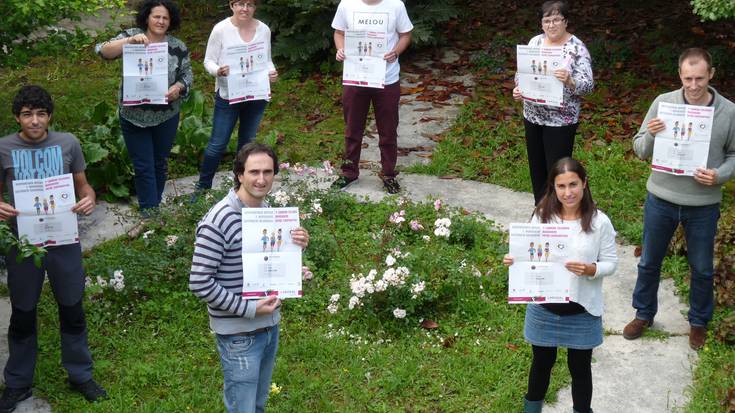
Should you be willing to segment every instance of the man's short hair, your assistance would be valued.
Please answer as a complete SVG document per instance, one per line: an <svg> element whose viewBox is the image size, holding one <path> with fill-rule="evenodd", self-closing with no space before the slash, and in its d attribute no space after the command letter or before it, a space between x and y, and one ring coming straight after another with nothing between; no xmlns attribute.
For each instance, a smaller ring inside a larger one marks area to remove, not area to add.
<svg viewBox="0 0 735 413"><path fill-rule="evenodd" d="M53 113L54 106L51 96L46 90L39 86L35 85L27 85L20 88L13 101L12 111L15 116L19 116L22 109L25 107L29 109L45 109L49 115Z"/></svg>
<svg viewBox="0 0 735 413"><path fill-rule="evenodd" d="M237 154L235 158L233 167L234 179L234 189L238 191L240 184L238 177L244 174L246 161L251 154L265 153L272 158L274 167L274 175L277 175L279 171L279 165L277 156L274 150L270 146L259 143L252 142L243 146Z"/></svg>
<svg viewBox="0 0 735 413"><path fill-rule="evenodd" d="M713 66L712 63L712 58L709 52L702 48L689 48L684 50L679 57L678 65L680 69L684 62L688 60L695 63L703 59L707 65L707 71L711 70Z"/></svg>

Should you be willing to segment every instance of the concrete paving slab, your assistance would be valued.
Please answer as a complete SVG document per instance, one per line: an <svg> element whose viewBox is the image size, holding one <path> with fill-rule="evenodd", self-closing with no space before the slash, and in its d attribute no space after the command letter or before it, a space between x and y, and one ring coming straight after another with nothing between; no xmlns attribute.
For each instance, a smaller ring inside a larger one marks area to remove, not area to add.
<svg viewBox="0 0 735 413"><path fill-rule="evenodd" d="M8 358L8 350L7 335L3 333L7 332L9 324L9 317L11 313L11 307L10 300L4 297L0 299L0 332L2 332L2 339L0 339L0 365L4 366ZM18 404L15 413L51 413L51 408L47 401L33 396L30 397L30 398ZM4 385L4 377L0 373L0 381Z"/></svg>
<svg viewBox="0 0 735 413"><path fill-rule="evenodd" d="M688 400L687 391L692 379L692 366L698 359L697 353L689 349L687 337L671 337L662 341L651 339L629 341L620 336L606 336L603 345L594 350L592 368L594 389L592 407L596 413L618 413L622 412L653 413L680 411ZM572 411L571 389L567 387L557 394L558 402L543 409L543 413L568 413Z"/></svg>
<svg viewBox="0 0 735 413"><path fill-rule="evenodd" d="M632 306L632 293L636 283L638 258L634 256L635 247L618 244L618 254L619 260L617 272L604 280L603 287L605 298L605 312L603 317L604 329L621 335L625 325L635 317L635 310ZM689 334L689 325L684 314L687 310L687 305L682 302L679 296L675 294L676 289L671 279L663 279L660 285L658 295L659 311L655 319L653 329L676 335Z"/></svg>

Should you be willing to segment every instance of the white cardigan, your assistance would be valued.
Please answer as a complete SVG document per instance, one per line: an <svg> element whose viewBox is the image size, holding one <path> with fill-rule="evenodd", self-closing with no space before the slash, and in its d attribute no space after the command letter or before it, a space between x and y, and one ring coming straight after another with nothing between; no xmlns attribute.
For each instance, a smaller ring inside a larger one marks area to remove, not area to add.
<svg viewBox="0 0 735 413"><path fill-rule="evenodd" d="M616 250L615 231L609 218L602 211L598 210L591 223L592 230L589 234L581 230L581 220L565 221L556 216L550 223L559 223L570 224L578 228L579 235L575 237L571 250L573 253L569 260L596 264L596 272L594 276L580 276L572 275L570 286L570 296L572 300L580 304L593 316L602 316L604 308L602 286L603 277L611 275L615 272L618 260ZM535 214L531 219L531 223L541 223Z"/></svg>
<svg viewBox="0 0 735 413"><path fill-rule="evenodd" d="M219 91L219 95L224 99L228 99L227 78L223 76L217 76L218 70L223 64L226 49L233 46L238 46L254 44L260 42L264 42L266 49L268 65L270 71L275 70L271 55L271 32L268 26L259 20L254 37L250 42L243 41L239 33L239 29L233 24L229 16L215 25L210 35L207 45L204 61L204 66L209 74L216 77L215 91Z"/></svg>

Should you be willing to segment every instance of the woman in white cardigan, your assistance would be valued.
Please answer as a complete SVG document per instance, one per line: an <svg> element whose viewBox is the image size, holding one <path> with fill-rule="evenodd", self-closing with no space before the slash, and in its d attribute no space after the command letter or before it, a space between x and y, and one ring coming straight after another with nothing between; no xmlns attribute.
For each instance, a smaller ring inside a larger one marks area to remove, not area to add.
<svg viewBox="0 0 735 413"><path fill-rule="evenodd" d="M565 263L565 267L573 274L570 285L570 295L574 301L557 304L528 304L526 312L524 335L533 348L533 359L529 375L528 390L524 400L524 413L540 413L549 383L551 370L556 360L557 348L561 346L568 348L568 365L572 378L572 395L575 412L584 413L592 412L591 406L592 388L591 363L592 349L602 343L602 320L603 306L602 279L614 272L617 266L615 231L608 217L596 208L589 189L586 172L581 164L572 158L566 157L556 162L549 174L546 192L534 211L531 223L561 223L573 225L579 231L570 247L572 260ZM513 256L506 255L503 261L504 265L513 265Z"/></svg>
<svg viewBox="0 0 735 413"><path fill-rule="evenodd" d="M227 78L231 70L246 73L255 69L260 70L260 66L251 65L253 59L241 60L237 68L231 68L224 62L228 48L247 45L249 50L258 50L266 61L265 66L271 83L277 81L278 75L271 57L271 32L268 26L254 17L257 5L257 0L229 0L232 15L216 24L209 37L204 60L204 67L209 74L216 77L215 92L215 103L212 133L203 157L197 189L211 189L213 177L219 166L222 156L226 149L235 125L240 120L236 153L243 146L254 139L264 112L268 99L255 100L235 99L230 96L227 85Z"/></svg>

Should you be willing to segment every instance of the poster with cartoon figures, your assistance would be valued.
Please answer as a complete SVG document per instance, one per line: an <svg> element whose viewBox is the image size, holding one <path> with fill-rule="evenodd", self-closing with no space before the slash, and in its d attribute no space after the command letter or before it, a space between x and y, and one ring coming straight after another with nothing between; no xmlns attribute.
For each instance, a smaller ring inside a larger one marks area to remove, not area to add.
<svg viewBox="0 0 735 413"><path fill-rule="evenodd" d="M349 30L345 32L345 44L344 48L345 58L343 68L343 85L348 85L384 89L386 70L387 66L384 56L387 52L387 41L385 32L365 31L359 31Z"/></svg>
<svg viewBox="0 0 735 413"><path fill-rule="evenodd" d="M167 104L166 95L168 91L168 43L138 44L129 44L123 45L123 91L122 102L124 106L132 106L144 104Z"/></svg>
<svg viewBox="0 0 735 413"><path fill-rule="evenodd" d="M224 63L229 66L229 74L227 78L227 83L230 105L246 101L257 100L268 100L271 96L270 82L268 74L269 69L266 45L263 41L250 44L230 47L225 50Z"/></svg>
<svg viewBox="0 0 735 413"><path fill-rule="evenodd" d="M573 234L572 226L555 224L521 224L515 223L510 225L509 234L510 255L514 257L514 263L509 268L509 279L508 304L524 304L533 302L548 303L562 303L570 301L570 278L573 274L564 267L564 263L570 259L569 254L572 250Z"/></svg>
<svg viewBox="0 0 735 413"><path fill-rule="evenodd" d="M693 176L698 167L706 167L708 157L714 113L714 107L689 105L659 102L657 117L665 123L665 129L655 135L652 159L652 169L658 171L674 175Z"/></svg>
<svg viewBox="0 0 735 413"><path fill-rule="evenodd" d="M563 101L563 83L553 76L553 72L558 69L562 69L567 67L564 61L562 47L537 47L522 45L517 45L517 75L518 85L522 93L523 99L538 104L559 107Z"/></svg>
<svg viewBox="0 0 735 413"><path fill-rule="evenodd" d="M20 237L26 237L29 243L39 246L51 246L71 244L79 242L77 215L71 211L76 202L73 178L72 174L66 174L43 179L17 180L13 181L13 190L15 206L19 213L17 217L18 233Z"/></svg>
<svg viewBox="0 0 735 413"><path fill-rule="evenodd" d="M298 208L242 208L242 250L243 272L243 290L242 294L244 299L259 299L269 295L275 295L281 298L295 298L302 297L302 249L293 243L291 237L291 231L299 227L299 213Z"/></svg>

